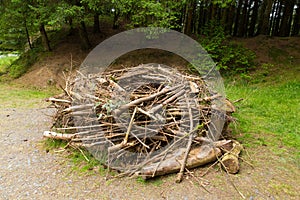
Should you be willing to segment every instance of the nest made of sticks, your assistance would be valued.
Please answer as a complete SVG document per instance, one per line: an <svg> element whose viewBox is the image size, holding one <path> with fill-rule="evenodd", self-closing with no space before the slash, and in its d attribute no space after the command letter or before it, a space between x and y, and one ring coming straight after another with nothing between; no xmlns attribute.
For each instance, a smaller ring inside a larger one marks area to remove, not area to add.
<svg viewBox="0 0 300 200"><path fill-rule="evenodd" d="M54 120L52 132L45 132L43 136L61 139L67 139L73 144L87 148L93 155L104 164L127 175L138 174L146 178L182 170L186 167L190 168L205 164L214 160L220 155L221 151L217 146L223 146L229 143L227 140L221 141L220 133L225 134L229 123L232 121L231 113L235 110L233 105L220 94L210 89L202 78L194 75L186 75L164 66L149 64L136 67L90 75L84 75L79 72L77 78L70 82L68 81L63 95L55 98L49 98L57 110ZM224 107L216 106L223 102Z"/></svg>

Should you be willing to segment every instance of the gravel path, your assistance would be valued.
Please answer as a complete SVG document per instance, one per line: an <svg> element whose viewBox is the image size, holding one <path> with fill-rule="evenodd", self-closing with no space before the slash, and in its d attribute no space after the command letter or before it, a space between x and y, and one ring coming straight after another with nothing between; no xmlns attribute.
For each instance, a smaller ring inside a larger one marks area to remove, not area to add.
<svg viewBox="0 0 300 200"><path fill-rule="evenodd" d="M180 184L174 184L175 176L168 176L146 183L140 183L135 179L131 179L125 178L106 181L104 177L94 170L87 174L81 174L76 170L72 170L73 164L61 153L46 153L46 151L42 146L42 132L49 129L51 122L49 115L53 114L54 110L48 109L16 109L0 108L0 200L13 199L54 199L58 200L63 199L98 199L127 200L144 199L148 200L155 199L180 200L225 199L241 199L238 193L230 183L230 181L219 171L210 173L204 178L211 180L211 184L204 187L211 192L209 193L194 181L189 180L185 180ZM299 173L299 169L293 165L287 164L285 160L281 161L276 157L270 158L265 162L266 155L270 155L269 151L265 148L265 153L262 148L254 154L257 160L255 170L243 163L242 171L237 175L232 177L235 183L248 199L300 199L296 191L299 191L299 182L296 178ZM207 169L199 169L195 173L202 172Z"/></svg>
<svg viewBox="0 0 300 200"><path fill-rule="evenodd" d="M43 131L48 130L51 124L50 116L54 110L48 109L19 109L0 109L0 150L1 154L0 161L0 199L200 199L204 198L197 195L205 192L201 187L188 184L175 184L167 178L163 180L163 188L155 184L147 184L139 183L134 179L117 179L107 183L102 176L98 174L92 175L79 175L78 172L71 170L72 164L67 161L59 154L47 153L42 147L42 135Z"/></svg>

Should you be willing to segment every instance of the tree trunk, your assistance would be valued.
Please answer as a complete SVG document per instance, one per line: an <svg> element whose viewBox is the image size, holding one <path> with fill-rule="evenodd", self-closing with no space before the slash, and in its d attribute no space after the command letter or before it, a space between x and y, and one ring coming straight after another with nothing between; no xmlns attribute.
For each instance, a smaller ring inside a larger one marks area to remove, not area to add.
<svg viewBox="0 0 300 200"><path fill-rule="evenodd" d="M213 3L211 3L211 16L210 20L215 20L217 17L217 11L218 7Z"/></svg>
<svg viewBox="0 0 300 200"><path fill-rule="evenodd" d="M255 30L257 21L258 13L259 6L259 2L258 0L254 0L254 4L252 13L251 18L249 30L248 35L249 36L251 37L255 35Z"/></svg>
<svg viewBox="0 0 300 200"><path fill-rule="evenodd" d="M292 36L295 36L300 34L300 3L298 3L297 6L296 12L294 17L293 24L292 32Z"/></svg>
<svg viewBox="0 0 300 200"><path fill-rule="evenodd" d="M50 43L45 29L44 24L40 24L39 30L41 35L42 41L43 46L45 51L51 51Z"/></svg>
<svg viewBox="0 0 300 200"><path fill-rule="evenodd" d="M226 26L227 18L229 10L229 7L225 7L227 8L222 8L220 13L221 15L221 21L220 19L221 23L221 24L224 28L226 31Z"/></svg>
<svg viewBox="0 0 300 200"><path fill-rule="evenodd" d="M197 24L198 24L197 29L197 33L199 34L201 33L201 29L203 26L205 17L204 19L204 8L203 3L200 3L199 7Z"/></svg>
<svg viewBox="0 0 300 200"><path fill-rule="evenodd" d="M100 33L100 26L99 15L100 14L96 13L95 12L94 17L93 32L96 33Z"/></svg>
<svg viewBox="0 0 300 200"><path fill-rule="evenodd" d="M192 27L193 11L193 1L191 0L189 1L188 2L186 8L186 18L185 23L184 34L189 35L191 35L192 31Z"/></svg>
<svg viewBox="0 0 300 200"><path fill-rule="evenodd" d="M233 36L236 36L238 31L240 18L240 15L242 7L243 0L239 0L238 2L238 6L236 11L235 20L234 27Z"/></svg>
<svg viewBox="0 0 300 200"><path fill-rule="evenodd" d="M243 10L242 13L241 18L242 18L239 23L238 36L241 37L245 36L246 34L245 35L247 28L247 17L248 19L247 13L249 12L247 12L249 1L250 0L244 0Z"/></svg>
<svg viewBox="0 0 300 200"><path fill-rule="evenodd" d="M271 36L272 36L273 29L273 25L275 21L275 17L278 3L277 1L279 0L274 0L274 2L271 13L269 24L269 29L268 31Z"/></svg>
<svg viewBox="0 0 300 200"><path fill-rule="evenodd" d="M263 3L260 18L261 18L260 21L259 30L259 34L269 35L269 28L270 14L272 10L273 2L273 0L264 0Z"/></svg>
<svg viewBox="0 0 300 200"><path fill-rule="evenodd" d="M88 36L88 35L84 21L81 21L79 27L78 25L79 34L81 41L82 48L85 50L89 49L91 46Z"/></svg>
<svg viewBox="0 0 300 200"><path fill-rule="evenodd" d="M281 18L282 5L280 0L278 0L277 3L277 8L275 12L276 12L274 21L272 31L272 35L274 36L278 36L279 30L279 29Z"/></svg>
<svg viewBox="0 0 300 200"><path fill-rule="evenodd" d="M203 11L202 15L201 26L204 28L206 24L207 24L209 20L209 16L207 15L209 15L207 7L208 7L208 4L207 6L204 2L202 6L204 8L202 9ZM201 33L203 33L203 29L201 29Z"/></svg>
<svg viewBox="0 0 300 200"><path fill-rule="evenodd" d="M293 10L294 6L294 1L290 0L286 0L284 4L285 7L284 8L283 17L281 21L279 33L279 36L285 37L290 35L290 31L292 19Z"/></svg>
<svg viewBox="0 0 300 200"><path fill-rule="evenodd" d="M24 24L26 35L27 41L30 49L32 49L32 45L30 39L30 37L27 24L26 18L24 18Z"/></svg>
<svg viewBox="0 0 300 200"><path fill-rule="evenodd" d="M120 12L117 10L116 9L114 13L113 24L113 29L118 29L119 27L118 19L119 21Z"/></svg>
<svg viewBox="0 0 300 200"><path fill-rule="evenodd" d="M232 5L228 8L227 20L226 21L225 32L230 35L232 34L232 30L234 22L235 7L236 6Z"/></svg>

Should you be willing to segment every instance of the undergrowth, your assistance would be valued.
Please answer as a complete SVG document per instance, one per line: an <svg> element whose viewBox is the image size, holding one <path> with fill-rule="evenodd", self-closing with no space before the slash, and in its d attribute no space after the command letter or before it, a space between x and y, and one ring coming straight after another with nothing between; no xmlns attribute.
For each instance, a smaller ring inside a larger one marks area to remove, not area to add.
<svg viewBox="0 0 300 200"><path fill-rule="evenodd" d="M0 59L0 76L7 73L9 69L9 67L14 60L16 60L17 57L15 56L5 56L5 54L3 58L2 56Z"/></svg>
<svg viewBox="0 0 300 200"><path fill-rule="evenodd" d="M38 60L40 49L38 48L33 48L35 49L28 50L28 51L21 54L19 58L12 63L9 68L9 75L13 78L17 78L21 76L25 73L26 73L29 68Z"/></svg>
<svg viewBox="0 0 300 200"><path fill-rule="evenodd" d="M199 36L199 41L203 48L205 49L216 64L217 69L221 71L224 74L238 74L242 75L246 74L255 67L254 61L255 57L256 57L254 52L244 47L240 44L235 43L230 41L230 38L226 36L225 31L224 33L224 28L219 25L213 23L209 23L203 30L203 35Z"/></svg>

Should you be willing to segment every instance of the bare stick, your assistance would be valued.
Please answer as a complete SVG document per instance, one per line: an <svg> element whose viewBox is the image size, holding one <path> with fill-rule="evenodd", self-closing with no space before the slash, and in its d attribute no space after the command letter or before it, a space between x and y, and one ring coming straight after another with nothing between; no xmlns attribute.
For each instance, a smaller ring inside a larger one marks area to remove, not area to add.
<svg viewBox="0 0 300 200"><path fill-rule="evenodd" d="M59 133L48 131L44 131L43 136L47 138L56 139L66 140L70 140L75 137L75 134L67 134Z"/></svg>
<svg viewBox="0 0 300 200"><path fill-rule="evenodd" d="M200 185L203 189L209 193L212 193L210 191L206 189L205 184L204 186L203 181L201 181L198 177L194 176L194 175L188 168L184 169L188 172L188 174L192 176Z"/></svg>
<svg viewBox="0 0 300 200"><path fill-rule="evenodd" d="M63 110L62 112L72 112L84 110L90 109L95 105L93 104L87 104L83 105L78 105L69 107Z"/></svg>
<svg viewBox="0 0 300 200"><path fill-rule="evenodd" d="M122 114L125 110L131 107L139 104L145 101L151 100L158 96L166 93L175 89L176 89L182 85L176 85L176 86L169 88L165 88L161 90L161 91L146 97L137 99L127 104L123 105L118 109L114 110L114 114L118 116L118 115Z"/></svg>
<svg viewBox="0 0 300 200"><path fill-rule="evenodd" d="M229 178L230 182L234 188L244 200L245 199L247 198L242 194L244 193L240 192L241 191L237 188L228 172L226 167L220 158L218 156L218 160L222 167L225 169L226 173L226 174Z"/></svg>
<svg viewBox="0 0 300 200"><path fill-rule="evenodd" d="M187 98L187 96L185 93L186 101L186 102L188 106L189 111L190 125L190 133L188 142L185 153L184 158L181 164L181 168L178 174L176 179L176 183L180 183L181 182L183 178L183 174L186 167L186 163L189 153L190 152L193 139L193 120L192 111L189 102Z"/></svg>
<svg viewBox="0 0 300 200"><path fill-rule="evenodd" d="M45 100L48 101L62 103L69 103L70 105L71 101L63 99L57 99L52 97Z"/></svg>
<svg viewBox="0 0 300 200"><path fill-rule="evenodd" d="M129 123L127 131L124 139L123 144L125 144L126 145L128 140L129 134L131 130L134 120L134 117L136 113L137 109L136 106L131 117L130 123Z"/></svg>

